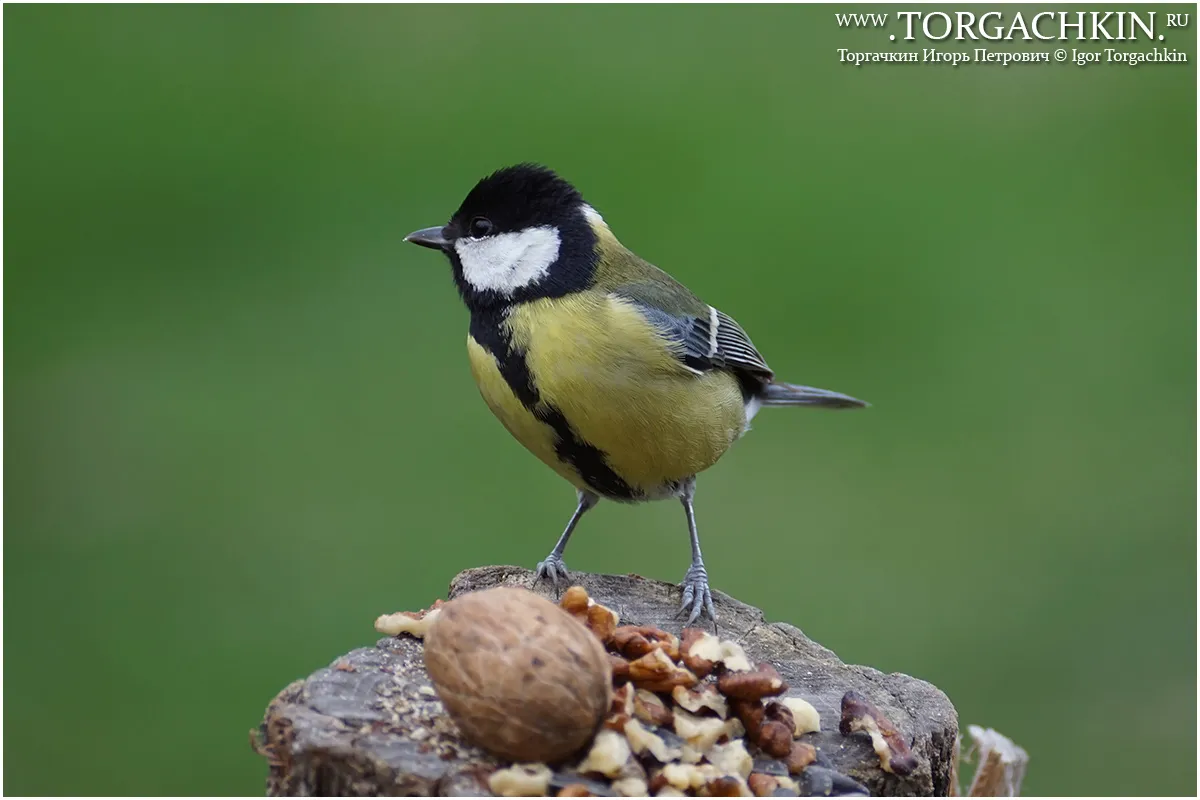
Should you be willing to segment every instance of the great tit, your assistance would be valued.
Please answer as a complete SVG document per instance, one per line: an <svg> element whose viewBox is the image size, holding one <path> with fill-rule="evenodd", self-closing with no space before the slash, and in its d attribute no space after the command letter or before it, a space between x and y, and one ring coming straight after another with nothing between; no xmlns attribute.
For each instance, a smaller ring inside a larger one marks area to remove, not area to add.
<svg viewBox="0 0 1200 800"><path fill-rule="evenodd" d="M537 565L537 576L557 583L568 575L562 554L580 518L603 498L626 502L679 498L687 516L692 562L682 581L682 608L691 624L704 611L716 618L694 517L695 475L714 464L748 429L750 421L763 406L862 407L864 402L837 392L779 382L742 328L732 318L700 300L684 286L622 245L598 212L567 181L543 166L523 164L500 170L478 182L446 225L409 233L405 241L445 252L470 319L467 347L472 374L487 405L510 433L525 447L577 488L577 507L550 554Z"/></svg>

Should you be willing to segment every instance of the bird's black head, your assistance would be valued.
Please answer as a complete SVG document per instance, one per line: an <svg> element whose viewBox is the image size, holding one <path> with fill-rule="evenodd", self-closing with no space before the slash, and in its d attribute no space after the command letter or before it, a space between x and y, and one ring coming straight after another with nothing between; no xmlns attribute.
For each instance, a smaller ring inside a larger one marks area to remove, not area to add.
<svg viewBox="0 0 1200 800"><path fill-rule="evenodd" d="M454 277L465 302L473 308L563 295L586 288L590 284L597 262L595 224L601 219L573 186L549 169L538 165L523 164L499 170L476 184L445 227L420 230L406 237L406 241L444 251L452 262Z"/></svg>

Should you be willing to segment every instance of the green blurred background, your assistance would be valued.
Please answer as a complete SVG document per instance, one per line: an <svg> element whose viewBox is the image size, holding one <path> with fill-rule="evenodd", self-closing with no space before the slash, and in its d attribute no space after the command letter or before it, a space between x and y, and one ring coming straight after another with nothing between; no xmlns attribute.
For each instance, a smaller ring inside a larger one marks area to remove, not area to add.
<svg viewBox="0 0 1200 800"><path fill-rule="evenodd" d="M1194 793L1196 772L1195 455L1196 82L1194 29L1165 32L1193 63L1122 66L843 65L834 49L889 50L886 32L838 30L833 12L894 11L896 7L10 7L5 7L5 793L260 793L266 769L246 738L276 691L353 647L372 644L377 613L427 606L460 568L493 563L536 564L573 510L572 489L514 443L477 396L465 360L466 319L443 258L400 241L412 229L444 222L479 176L527 158L549 163L577 183L627 244L742 321L781 377L845 391L874 402L864 414L773 412L700 482L697 513L714 586L796 624L847 660L927 678L949 693L965 723L992 725L1030 750L1027 793ZM567 555L573 568L680 579L688 561L684 519L675 503L605 505L584 522Z"/></svg>

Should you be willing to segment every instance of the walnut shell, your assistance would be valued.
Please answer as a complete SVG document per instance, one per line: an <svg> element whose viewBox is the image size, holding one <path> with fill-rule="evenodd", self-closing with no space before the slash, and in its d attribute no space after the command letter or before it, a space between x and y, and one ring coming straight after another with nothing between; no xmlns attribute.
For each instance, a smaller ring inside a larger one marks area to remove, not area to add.
<svg viewBox="0 0 1200 800"><path fill-rule="evenodd" d="M498 587L462 596L442 606L440 615L425 637L424 657L426 668L442 702L466 739L498 756L512 761L553 763L580 751L591 739L611 704L611 668L606 650L587 628L553 603L523 588Z"/></svg>

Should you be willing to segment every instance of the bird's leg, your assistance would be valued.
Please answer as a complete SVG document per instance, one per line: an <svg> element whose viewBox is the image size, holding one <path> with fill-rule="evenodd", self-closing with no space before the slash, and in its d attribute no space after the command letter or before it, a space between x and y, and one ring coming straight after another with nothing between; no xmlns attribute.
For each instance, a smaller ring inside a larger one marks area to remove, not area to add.
<svg viewBox="0 0 1200 800"><path fill-rule="evenodd" d="M680 498L687 517L692 555L691 565L685 575L682 585L682 611L690 611L687 624L691 625L705 610L715 624L716 614L700 547L693 506L695 487L695 477L687 479L681 493Z"/></svg>
<svg viewBox="0 0 1200 800"><path fill-rule="evenodd" d="M567 579L567 568L563 560L562 556L569 539L581 517L599 501L599 496L585 490L578 490L578 506L556 544L548 556L537 565L535 581L545 577L556 585Z"/></svg>

